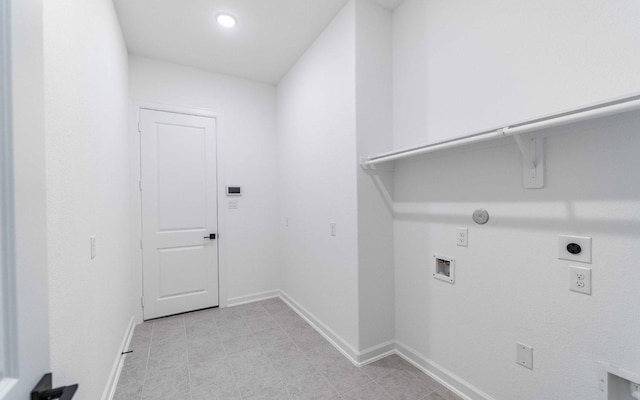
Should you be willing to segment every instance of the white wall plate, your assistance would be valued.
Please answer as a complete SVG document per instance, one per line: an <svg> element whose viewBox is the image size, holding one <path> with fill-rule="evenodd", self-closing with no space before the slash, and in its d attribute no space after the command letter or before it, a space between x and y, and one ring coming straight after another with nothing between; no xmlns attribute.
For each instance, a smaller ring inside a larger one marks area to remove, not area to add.
<svg viewBox="0 0 640 400"><path fill-rule="evenodd" d="M563 235L558 235L558 258L561 259L586 263L591 263L592 256L591 245L592 237L587 237ZM571 251L575 252L579 249L579 253L572 253ZM576 247L576 245L580 247Z"/></svg>

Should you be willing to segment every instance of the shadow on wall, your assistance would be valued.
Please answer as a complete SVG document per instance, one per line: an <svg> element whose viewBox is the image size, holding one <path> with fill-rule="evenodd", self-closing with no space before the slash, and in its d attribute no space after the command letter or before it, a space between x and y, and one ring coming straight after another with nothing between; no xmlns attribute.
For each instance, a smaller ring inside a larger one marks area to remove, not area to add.
<svg viewBox="0 0 640 400"><path fill-rule="evenodd" d="M492 145L469 147L463 150L407 159L396 163L395 172L394 215L396 219L452 224L472 224L471 213L476 208L486 208L491 215L490 226L494 228L521 228L529 230L562 230L570 221L578 222L581 231L640 236L640 185L636 184L640 161L635 149L640 148L640 113L634 112L615 117L585 122L541 132L545 139L546 186L541 189L525 189L522 185L522 164L519 152L513 142L501 140Z"/></svg>

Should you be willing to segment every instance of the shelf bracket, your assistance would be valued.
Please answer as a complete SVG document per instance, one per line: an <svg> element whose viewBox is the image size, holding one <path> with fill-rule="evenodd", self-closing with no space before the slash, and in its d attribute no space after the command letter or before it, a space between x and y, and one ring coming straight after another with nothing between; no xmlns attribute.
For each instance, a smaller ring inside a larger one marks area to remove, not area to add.
<svg viewBox="0 0 640 400"><path fill-rule="evenodd" d="M544 187L544 163L543 142L543 138L525 133L512 135L523 157L523 187L529 189L535 189Z"/></svg>

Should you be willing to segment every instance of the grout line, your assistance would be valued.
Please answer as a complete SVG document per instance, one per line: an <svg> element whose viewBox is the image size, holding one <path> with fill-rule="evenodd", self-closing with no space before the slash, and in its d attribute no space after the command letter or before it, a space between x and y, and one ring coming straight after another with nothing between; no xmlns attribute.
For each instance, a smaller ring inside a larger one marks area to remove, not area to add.
<svg viewBox="0 0 640 400"><path fill-rule="evenodd" d="M224 361L227 368L229 370L229 366L227 361L228 357L227 351L225 347L222 339L220 333L215 317L214 318L213 312L211 312L211 316L213 320L216 333L222 347L225 357L224 355L225 360ZM242 398L242 395L239 388L238 383L233 373L231 373L231 374L233 378L233 382L236 389L237 394Z"/></svg>
<svg viewBox="0 0 640 400"><path fill-rule="evenodd" d="M281 383L285 389L289 398L291 398L291 396L286 385L282 380L279 373L276 371L271 361L268 357L265 356L271 368L278 377ZM252 327L250 326L245 318L245 317L241 311L237 311L246 326L250 329L252 337L253 335L254 337L254 332ZM257 343L261 353L262 355L262 344L260 344L256 339L256 343ZM244 398L244 397L241 392L241 397ZM265 308L261 306L263 309ZM255 336L254 339L255 341Z"/></svg>
<svg viewBox="0 0 640 400"><path fill-rule="evenodd" d="M150 356L151 350L151 346L153 342L153 337L156 329L155 322L152 322L151 335L150 334L149 344L147 352L146 362L144 363L145 367L144 373L143 382L140 395L140 400L142 400L144 394L144 390L148 372L148 367ZM134 332L135 334L135 330L134 328Z"/></svg>
<svg viewBox="0 0 640 400"><path fill-rule="evenodd" d="M186 319L183 315L182 319L183 323L184 337L185 344L186 360L187 373L188 377L189 391L189 399L193 400L192 391L192 386L190 370L189 355L189 347L187 339L186 323Z"/></svg>
<svg viewBox="0 0 640 400"><path fill-rule="evenodd" d="M328 382L330 386L338 395L340 399L344 400L342 395L334 386L324 373L320 372L316 367L309 359L305 353L305 351L299 347L295 340L291 337L285 328L283 328L279 322L274 318L270 310L266 310L271 316L282 330L301 353L303 356L316 372L324 378ZM306 325L310 326L310 325L296 313L296 317L303 321ZM295 312L295 310L292 310L290 306L284 302L281 302L287 306L287 308ZM326 340L323 336L323 340L326 341Z"/></svg>
<svg viewBox="0 0 640 400"><path fill-rule="evenodd" d="M293 399L293 396L291 394L287 385L283 380L279 372L276 370L270 357L265 356L271 368L275 373L277 375L289 398L289 399ZM267 314L277 325L285 334L287 334L279 325L277 321L273 317L269 311L261 304L262 308ZM248 324L241 311L240 314L244 321ZM258 342L261 351L262 353L263 348L262 344ZM249 327L252 331L253 336L253 328Z"/></svg>

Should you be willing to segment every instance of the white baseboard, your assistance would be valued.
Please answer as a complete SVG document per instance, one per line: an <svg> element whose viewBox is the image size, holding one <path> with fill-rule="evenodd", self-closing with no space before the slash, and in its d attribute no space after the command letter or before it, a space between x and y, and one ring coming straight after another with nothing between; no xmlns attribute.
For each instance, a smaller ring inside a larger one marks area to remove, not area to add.
<svg viewBox="0 0 640 400"><path fill-rule="evenodd" d="M117 385L122 368L124 357L122 357L122 353L128 348L135 328L135 316L132 316L126 330L118 352L115 359L111 372L102 396L100 400L112 400L114 396Z"/></svg>
<svg viewBox="0 0 640 400"><path fill-rule="evenodd" d="M371 363L388 356L396 353L395 348L395 341L391 340L392 341L385 342L375 346L373 346L364 350L360 351L359 357L359 361L358 366L362 366Z"/></svg>
<svg viewBox="0 0 640 400"><path fill-rule="evenodd" d="M463 379L429 359L417 351L400 342L396 341L395 346L395 352L401 357L415 366L423 372L428 375L465 400L496 400L490 396Z"/></svg>
<svg viewBox="0 0 640 400"><path fill-rule="evenodd" d="M369 348L359 351L354 348L345 340L315 316L282 290L274 290L228 299L228 306L239 305L264 300L270 298L279 297L293 310L356 366L362 366L376 361L389 355L396 354L401 357L460 397L465 400L496 400L489 395L423 355L402 342L391 340Z"/></svg>
<svg viewBox="0 0 640 400"><path fill-rule="evenodd" d="M227 299L227 307L235 306L254 302L264 300L271 298L279 297L281 291L277 290L271 290L269 291L260 292L243 296L240 296Z"/></svg>
<svg viewBox="0 0 640 400"><path fill-rule="evenodd" d="M286 303L308 323L344 355L355 365L360 366L360 353L350 345L342 338L320 320L294 300L281 289L280 294L281 299Z"/></svg>

